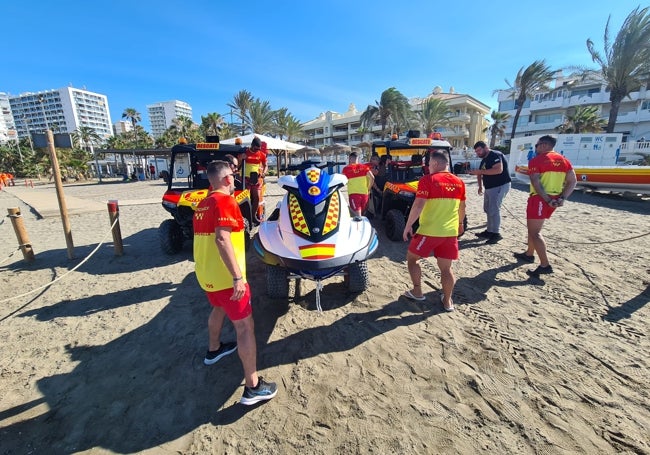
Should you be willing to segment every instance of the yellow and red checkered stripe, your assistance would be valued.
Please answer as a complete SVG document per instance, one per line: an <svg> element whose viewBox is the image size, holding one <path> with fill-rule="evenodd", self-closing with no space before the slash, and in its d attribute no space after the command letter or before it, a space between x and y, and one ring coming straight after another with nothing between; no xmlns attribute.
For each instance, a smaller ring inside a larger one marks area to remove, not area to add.
<svg viewBox="0 0 650 455"><path fill-rule="evenodd" d="M334 257L335 253L335 244L315 244L313 245L306 245L299 247L301 256L304 259L324 259Z"/></svg>
<svg viewBox="0 0 650 455"><path fill-rule="evenodd" d="M306 172L307 180L312 183L314 183L314 184L318 182L320 177L320 169L316 168L314 169L310 169Z"/></svg>
<svg viewBox="0 0 650 455"><path fill-rule="evenodd" d="M308 235L310 234L309 229L306 222L298 201L294 194L289 194L289 211L293 227L297 231L303 234Z"/></svg>
<svg viewBox="0 0 650 455"><path fill-rule="evenodd" d="M340 210L340 206L339 193L335 192L332 196L330 202L326 219L324 225L323 230L323 234L327 234L333 230L338 226Z"/></svg>

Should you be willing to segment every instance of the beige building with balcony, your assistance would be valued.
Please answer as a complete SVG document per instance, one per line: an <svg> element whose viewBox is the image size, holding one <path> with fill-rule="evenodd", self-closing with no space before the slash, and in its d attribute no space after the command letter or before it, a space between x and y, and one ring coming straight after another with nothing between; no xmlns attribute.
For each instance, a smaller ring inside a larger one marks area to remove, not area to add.
<svg viewBox="0 0 650 455"><path fill-rule="evenodd" d="M426 100L430 98L444 99L451 111L449 127L437 129L455 148L459 149L472 146L477 140L485 140L484 129L489 125L485 117L490 113L490 108L469 95L463 94L457 94L452 87L449 93L443 93L441 87L436 87L429 96L421 98L413 98L409 100L413 110L418 111ZM368 131L362 131L360 118L363 111L358 111L355 105L351 103L346 112L342 113L328 111L321 113L318 117L303 124L303 130L307 139L307 145L318 148L336 143L354 145L364 141L369 142L381 139L381 126L376 124ZM399 133L404 135L405 131Z"/></svg>
<svg viewBox="0 0 650 455"><path fill-rule="evenodd" d="M544 134L557 134L556 128L566 120L567 116L572 115L576 106L597 106L601 118L608 120L611 106L609 90L605 81L598 75L584 81L577 75L563 76L562 71L558 71L549 91L540 92L524 102L516 130L516 137ZM632 142L642 139L650 139L650 83L632 92L621 101L614 133L623 133L623 142ZM506 138L510 138L516 109L512 90L504 90L498 92L499 112L508 112L511 116L506 126Z"/></svg>

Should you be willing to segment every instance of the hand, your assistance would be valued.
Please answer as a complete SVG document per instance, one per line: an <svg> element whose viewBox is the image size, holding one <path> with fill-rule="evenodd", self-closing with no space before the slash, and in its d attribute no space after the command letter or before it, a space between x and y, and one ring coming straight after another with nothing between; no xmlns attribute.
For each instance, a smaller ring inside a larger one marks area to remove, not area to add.
<svg viewBox="0 0 650 455"><path fill-rule="evenodd" d="M403 239L405 242L409 240L410 236L411 238L413 234L412 229L412 227L405 227L404 231L403 232Z"/></svg>
<svg viewBox="0 0 650 455"><path fill-rule="evenodd" d="M483 195L483 188L481 187L479 188L478 189L478 195Z"/></svg>
<svg viewBox="0 0 650 455"><path fill-rule="evenodd" d="M233 285L233 293L230 299L231 300L235 301L239 300L244 296L246 289L246 285L243 279L234 282Z"/></svg>

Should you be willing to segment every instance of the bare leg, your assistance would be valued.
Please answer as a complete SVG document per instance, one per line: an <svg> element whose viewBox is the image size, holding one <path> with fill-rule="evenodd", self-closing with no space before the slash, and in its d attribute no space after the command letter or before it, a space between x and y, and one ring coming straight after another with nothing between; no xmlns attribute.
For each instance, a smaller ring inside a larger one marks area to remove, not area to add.
<svg viewBox="0 0 650 455"><path fill-rule="evenodd" d="M418 262L421 257L416 255L409 251L407 251L407 266L409 274L413 284L413 290L411 291L412 295L416 297L420 297L424 294L422 293L421 278L421 268Z"/></svg>
<svg viewBox="0 0 650 455"><path fill-rule="evenodd" d="M547 253L546 244L541 232L545 219L527 219L528 237L528 246L526 254L531 255L531 256L536 252L540 260L540 266L547 267L549 264Z"/></svg>
<svg viewBox="0 0 650 455"><path fill-rule="evenodd" d="M222 308L218 307L213 307L208 319L209 351L214 351L219 349L221 344L220 341L220 336L226 315Z"/></svg>
<svg viewBox="0 0 650 455"><path fill-rule="evenodd" d="M254 331L254 323L252 315L241 320L233 321L233 325L236 331L237 335L238 354L242 363L245 377L245 382L247 387L253 387L258 385L258 377L256 369L256 341Z"/></svg>
<svg viewBox="0 0 650 455"><path fill-rule="evenodd" d="M450 259L437 258L437 263L440 270L441 276L441 282L444 296L443 301L443 305L447 308L451 307L452 301L452 295L456 280L452 268L452 260Z"/></svg>

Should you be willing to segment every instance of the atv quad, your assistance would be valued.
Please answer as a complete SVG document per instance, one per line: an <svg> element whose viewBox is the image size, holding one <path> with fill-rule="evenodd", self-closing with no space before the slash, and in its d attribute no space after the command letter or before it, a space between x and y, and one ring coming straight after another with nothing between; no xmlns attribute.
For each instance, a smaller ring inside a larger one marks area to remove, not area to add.
<svg viewBox="0 0 650 455"><path fill-rule="evenodd" d="M420 138L418 131L409 131L405 139L372 142L372 152L380 156L388 154L393 160L386 170L386 181L379 184L383 186L380 192L372 191L369 207L375 218L383 221L385 232L388 238L394 241L401 241L408 216L415 199L419 178L425 174L425 168L428 164L428 153L433 150L443 150L449 155L450 172L455 172L451 157L451 144L447 141L442 139L440 133L433 133L431 137ZM467 226L467 217L464 221L465 229ZM413 229L417 229L417 221Z"/></svg>
<svg viewBox="0 0 650 455"><path fill-rule="evenodd" d="M181 143L174 146L171 151L171 160L167 182L167 190L163 196L162 205L173 217L162 222L159 228L159 238L162 251L168 254L174 254L181 251L185 240L193 240L193 218L194 212L200 201L208 195L209 189L209 183L207 177L207 165L214 160L225 160L225 155L229 154L235 157L245 152L245 147L240 145L220 144L217 136L208 137L208 142L192 144ZM235 196L245 221L247 234L246 238L248 247L253 223L253 218L249 190L236 187Z"/></svg>

